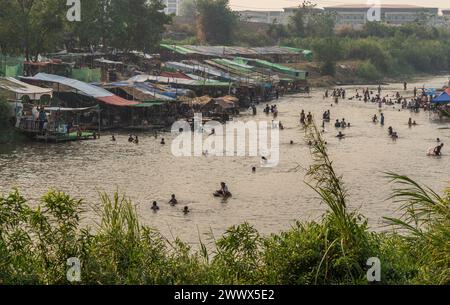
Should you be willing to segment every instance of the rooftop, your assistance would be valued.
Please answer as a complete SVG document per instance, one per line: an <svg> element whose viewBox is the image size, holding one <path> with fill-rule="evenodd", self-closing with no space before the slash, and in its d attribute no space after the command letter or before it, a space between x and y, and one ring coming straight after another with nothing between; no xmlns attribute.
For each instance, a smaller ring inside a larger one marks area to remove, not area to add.
<svg viewBox="0 0 450 305"><path fill-rule="evenodd" d="M426 7L414 5L409 5L389 4L381 4L380 7L386 9L438 9L436 8L430 7ZM375 6L376 5L362 4L347 4L346 5L342 5L330 6L324 8L326 9L368 9Z"/></svg>

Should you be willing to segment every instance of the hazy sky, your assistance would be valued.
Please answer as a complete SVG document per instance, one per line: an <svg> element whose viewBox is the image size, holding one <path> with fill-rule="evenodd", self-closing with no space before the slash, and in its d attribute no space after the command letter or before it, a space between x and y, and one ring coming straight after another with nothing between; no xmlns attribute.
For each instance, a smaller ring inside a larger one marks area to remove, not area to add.
<svg viewBox="0 0 450 305"><path fill-rule="evenodd" d="M232 8L236 10L277 10L281 9L285 7L297 6L304 1L301 0L230 0ZM404 4L424 6L433 7L446 8L450 8L450 1L448 0L380 0L381 4ZM319 7L340 5L345 4L367 4L369 0L312 0L312 2L318 4Z"/></svg>

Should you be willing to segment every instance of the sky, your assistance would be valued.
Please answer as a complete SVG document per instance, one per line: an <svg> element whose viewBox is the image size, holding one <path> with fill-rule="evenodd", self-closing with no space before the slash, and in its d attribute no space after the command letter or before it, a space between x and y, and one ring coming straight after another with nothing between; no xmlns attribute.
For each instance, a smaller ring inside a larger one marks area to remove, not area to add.
<svg viewBox="0 0 450 305"><path fill-rule="evenodd" d="M282 10L282 8L296 6L303 2L302 0L230 0L231 7L235 10ZM450 1L448 0L380 0L380 4L405 4L422 6L433 7L437 7L443 9L450 8ZM373 3L375 0L311 0L312 2L317 4L318 7L333 6L347 4L364 4Z"/></svg>

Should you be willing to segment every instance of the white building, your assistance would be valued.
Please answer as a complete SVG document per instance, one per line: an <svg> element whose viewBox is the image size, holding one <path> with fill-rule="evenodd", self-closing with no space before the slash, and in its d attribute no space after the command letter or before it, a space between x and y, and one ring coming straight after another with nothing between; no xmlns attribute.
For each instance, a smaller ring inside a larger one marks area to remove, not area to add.
<svg viewBox="0 0 450 305"><path fill-rule="evenodd" d="M181 4L182 0L162 0L162 3L166 6L164 10L164 12L168 15L173 14L177 16L181 15L180 14L180 12Z"/></svg>
<svg viewBox="0 0 450 305"><path fill-rule="evenodd" d="M412 5L392 5L384 4L378 8L368 5L346 5L327 7L324 8L325 11L335 14L336 22L337 27L345 25L349 25L358 28L362 26L369 21L381 21L388 24L395 25L401 25L416 22L433 22L438 16L439 9L437 8L416 6Z"/></svg>
<svg viewBox="0 0 450 305"><path fill-rule="evenodd" d="M240 19L243 21L261 23L270 23L268 24L277 23L282 23L284 18L283 13L282 11L258 11L246 10L244 11L239 11Z"/></svg>
<svg viewBox="0 0 450 305"><path fill-rule="evenodd" d="M323 9L321 8L302 8L298 6L294 6L296 7L290 7L284 8L282 23L284 24L288 24L289 23L292 16L294 16L295 12L298 10L307 10L307 12L305 15L306 17L310 15L323 12ZM305 20L305 22L307 22L307 18Z"/></svg>

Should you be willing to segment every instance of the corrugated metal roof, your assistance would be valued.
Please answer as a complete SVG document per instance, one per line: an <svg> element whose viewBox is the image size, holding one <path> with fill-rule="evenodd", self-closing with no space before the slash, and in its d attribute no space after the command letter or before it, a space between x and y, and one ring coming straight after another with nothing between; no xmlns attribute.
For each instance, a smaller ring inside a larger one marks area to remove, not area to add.
<svg viewBox="0 0 450 305"><path fill-rule="evenodd" d="M57 83L70 87L82 92L86 95L91 96L95 98L99 97L112 96L113 94L106 90L102 88L92 85L76 80L57 75L43 73L39 73L32 77L25 77L22 79L27 79L41 81Z"/></svg>
<svg viewBox="0 0 450 305"><path fill-rule="evenodd" d="M135 105L139 103L133 101L129 101L113 94L105 89L92 85L76 80L68 78L61 76L43 73L39 73L33 77L27 77L23 79L27 79L47 82L58 83L69 87L77 90L88 96L92 97L107 104L117 106L130 106Z"/></svg>
<svg viewBox="0 0 450 305"><path fill-rule="evenodd" d="M0 78L0 88L9 91L22 95L32 95L37 94L42 95L47 94L51 96L53 91L51 88L43 88L25 83L11 77L7 77L5 78Z"/></svg>
<svg viewBox="0 0 450 305"><path fill-rule="evenodd" d="M118 96L114 95L110 96L98 97L96 99L105 103L106 104L110 105L123 107L126 106L132 106L137 105L140 103L138 102L126 100Z"/></svg>

